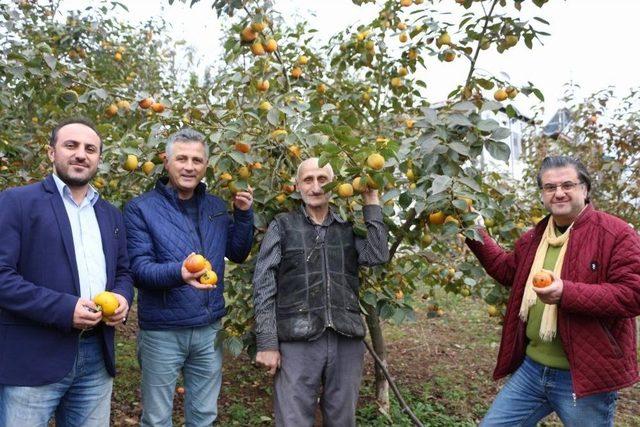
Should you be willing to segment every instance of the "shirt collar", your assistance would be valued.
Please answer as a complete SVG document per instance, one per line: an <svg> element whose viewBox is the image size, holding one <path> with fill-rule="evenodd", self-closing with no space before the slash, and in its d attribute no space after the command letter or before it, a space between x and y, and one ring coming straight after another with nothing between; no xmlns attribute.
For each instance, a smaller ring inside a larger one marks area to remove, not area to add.
<svg viewBox="0 0 640 427"><path fill-rule="evenodd" d="M65 183L54 173L52 175L55 183L60 195L63 199L66 198L72 201L77 205L71 194L69 186ZM89 184L85 198L88 200L90 205L94 206L97 202L99 198L99 193Z"/></svg>
<svg viewBox="0 0 640 427"><path fill-rule="evenodd" d="M316 224L310 217L307 212L304 203L299 206L302 212L309 222L314 225L319 225L326 226L330 225L334 221L341 223L347 222L339 215L335 212L331 206L329 208L329 212L327 216L322 224Z"/></svg>

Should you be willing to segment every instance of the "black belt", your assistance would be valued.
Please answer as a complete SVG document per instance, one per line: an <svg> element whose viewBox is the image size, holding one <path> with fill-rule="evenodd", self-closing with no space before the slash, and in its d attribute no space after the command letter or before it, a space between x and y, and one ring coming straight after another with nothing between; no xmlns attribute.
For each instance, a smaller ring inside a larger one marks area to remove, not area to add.
<svg viewBox="0 0 640 427"><path fill-rule="evenodd" d="M97 325L97 326L87 329L81 331L79 336L81 337L79 338L87 338L96 336L102 333L102 325Z"/></svg>

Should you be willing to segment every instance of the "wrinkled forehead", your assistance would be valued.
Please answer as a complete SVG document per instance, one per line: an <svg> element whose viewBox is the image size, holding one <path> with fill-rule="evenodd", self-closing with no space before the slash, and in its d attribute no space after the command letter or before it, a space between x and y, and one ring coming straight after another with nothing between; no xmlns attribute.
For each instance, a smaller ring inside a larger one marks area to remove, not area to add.
<svg viewBox="0 0 640 427"><path fill-rule="evenodd" d="M202 158L206 157L206 152L204 144L202 141L194 140L182 140L180 141L176 141L172 144L170 158L174 158L179 156L196 157Z"/></svg>
<svg viewBox="0 0 640 427"><path fill-rule="evenodd" d="M303 180L308 177L325 177L330 180L333 178L333 172L332 167L328 164L321 168L318 165L318 159L308 159L301 163L298 170L297 179L299 180Z"/></svg>

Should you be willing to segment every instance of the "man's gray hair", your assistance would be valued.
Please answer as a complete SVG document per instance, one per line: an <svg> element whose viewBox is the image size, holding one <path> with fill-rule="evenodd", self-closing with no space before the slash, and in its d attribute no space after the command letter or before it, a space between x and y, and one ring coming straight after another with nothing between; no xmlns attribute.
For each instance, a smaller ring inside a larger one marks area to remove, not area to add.
<svg viewBox="0 0 640 427"><path fill-rule="evenodd" d="M200 143L204 146L206 158L209 156L209 149L208 144L206 141L206 137L201 133L191 128L186 127L170 135L167 140L165 148L165 151L167 158L170 158L174 142L187 142Z"/></svg>

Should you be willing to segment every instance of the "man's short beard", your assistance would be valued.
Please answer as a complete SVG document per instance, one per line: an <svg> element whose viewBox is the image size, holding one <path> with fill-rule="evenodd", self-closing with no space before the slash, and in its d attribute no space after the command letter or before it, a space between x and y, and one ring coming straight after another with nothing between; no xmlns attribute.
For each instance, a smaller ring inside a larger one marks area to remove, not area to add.
<svg viewBox="0 0 640 427"><path fill-rule="evenodd" d="M94 178L97 173L97 168L96 171L90 176L85 179L71 177L65 172L57 170L57 176L66 184L70 187L82 187L86 185Z"/></svg>

